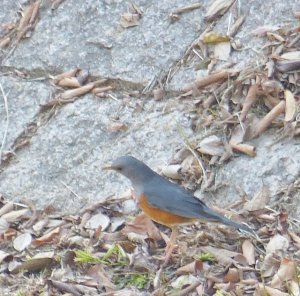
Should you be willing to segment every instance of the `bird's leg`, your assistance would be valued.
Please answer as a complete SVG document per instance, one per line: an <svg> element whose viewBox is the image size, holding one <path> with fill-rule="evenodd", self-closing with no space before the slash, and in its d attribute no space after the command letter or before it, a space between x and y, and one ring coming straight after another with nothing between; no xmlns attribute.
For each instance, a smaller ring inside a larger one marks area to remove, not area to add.
<svg viewBox="0 0 300 296"><path fill-rule="evenodd" d="M171 234L170 239L166 247L165 254L165 259L163 265L164 266L166 266L168 263L174 250L177 236L178 234L178 228L176 227L172 227L172 231Z"/></svg>

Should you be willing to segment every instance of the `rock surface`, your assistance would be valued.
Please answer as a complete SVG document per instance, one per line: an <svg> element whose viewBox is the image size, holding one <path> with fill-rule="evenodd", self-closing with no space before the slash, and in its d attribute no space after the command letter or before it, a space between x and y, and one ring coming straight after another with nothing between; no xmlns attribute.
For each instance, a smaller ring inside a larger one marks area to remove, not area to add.
<svg viewBox="0 0 300 296"><path fill-rule="evenodd" d="M4 197L14 200L31 199L40 209L50 204L64 212L75 212L84 205L103 199L112 194L122 194L128 187L128 181L119 176L101 171L101 166L116 157L128 153L143 160L156 170L171 159L177 148L182 147L182 137L178 134L177 123L184 128L186 135L193 137L190 117L184 105L167 99L156 101L151 96L141 99L138 95L128 96L137 88L140 92L155 79L162 79L177 67L174 76L169 78L169 89L178 89L196 76L206 74L187 66L176 66L192 43L207 27L204 16L210 4L207 0L200 8L183 14L177 22L170 22L169 14L176 8L191 4L181 0L160 2L134 1L143 13L138 26L127 28L120 27L120 16L129 11L129 2L108 0L84 1L69 0L63 2L57 10L51 10L50 1L42 1L39 19L35 29L28 38L21 40L19 44L3 49L0 54L0 82L7 96L9 115L7 134L1 153L10 151L21 135L34 126L28 140L30 144L18 149L13 159L2 165L0 176L0 192ZM290 185L299 178L300 159L299 139L276 143L272 135L265 135L256 140L258 155L253 159L241 154L223 166L217 174L216 185L227 183L225 191L220 190L215 193L212 200L205 193L204 198L210 203L227 204L239 198L234 186L240 186L251 197L262 183L268 184L274 194L280 187ZM246 15L246 22L237 35L246 50L232 54L232 60L241 65L262 57L253 49L261 41L248 36L251 30L263 25L283 25L295 22L290 12L297 7L297 1L271 1L240 1L242 14ZM104 99L89 95L55 109L43 111L38 105L47 101L55 90L49 76L75 68L89 69L95 79L106 77L118 83L118 88L111 96ZM18 7L10 1L4 0L0 14L0 23L15 22ZM0 141L4 136L7 123L5 105L1 94L0 113ZM226 13L218 25L219 30L226 31L230 13ZM115 122L125 123L127 131L111 131L111 125ZM30 1L21 1L24 6ZM23 77L19 72L26 73Z"/></svg>

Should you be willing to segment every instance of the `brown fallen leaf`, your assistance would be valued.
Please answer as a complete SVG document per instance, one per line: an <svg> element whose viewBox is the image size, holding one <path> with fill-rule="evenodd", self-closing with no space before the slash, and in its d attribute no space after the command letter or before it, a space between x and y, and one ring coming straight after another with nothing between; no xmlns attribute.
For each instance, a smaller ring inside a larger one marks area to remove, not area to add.
<svg viewBox="0 0 300 296"><path fill-rule="evenodd" d="M29 233L24 233L18 236L14 239L13 244L14 249L20 252L24 250L31 244L32 238L31 234Z"/></svg>
<svg viewBox="0 0 300 296"><path fill-rule="evenodd" d="M269 190L268 186L264 185L263 185L255 194L253 198L244 205L243 209L249 211L255 211L260 210L265 208L265 206L269 203L271 196L270 190Z"/></svg>
<svg viewBox="0 0 300 296"><path fill-rule="evenodd" d="M143 213L139 215L132 221L127 223L125 227L122 229L121 233L127 235L132 232L135 233L146 235L151 239L155 241L163 240L160 232L151 219L147 217L144 213Z"/></svg>
<svg viewBox="0 0 300 296"><path fill-rule="evenodd" d="M51 6L51 10L54 10L58 8L61 3L65 1L66 0L51 0L52 4Z"/></svg>
<svg viewBox="0 0 300 296"><path fill-rule="evenodd" d="M228 36L233 37L236 35L239 29L242 25L244 22L246 18L246 16L239 16L232 26L231 26Z"/></svg>
<svg viewBox="0 0 300 296"><path fill-rule="evenodd" d="M76 77L65 77L58 81L57 85L62 86L60 87L76 88L81 87L81 85Z"/></svg>
<svg viewBox="0 0 300 296"><path fill-rule="evenodd" d="M231 49L231 43L229 42L220 42L214 46L214 58L218 60L224 61L228 61L229 57L230 59Z"/></svg>
<svg viewBox="0 0 300 296"><path fill-rule="evenodd" d="M276 68L278 71L283 73L295 71L299 71L300 67L300 58L298 61L298 59L296 60L276 60L275 64Z"/></svg>
<svg viewBox="0 0 300 296"><path fill-rule="evenodd" d="M10 254L4 251L0 250L0 264L3 262L8 262L13 260L13 255Z"/></svg>
<svg viewBox="0 0 300 296"><path fill-rule="evenodd" d="M1 218L0 219L0 235L4 234L9 228L9 224L5 219Z"/></svg>
<svg viewBox="0 0 300 296"><path fill-rule="evenodd" d="M60 80L67 78L75 77L76 73L81 69L78 68L76 68L68 71L55 76L50 76L50 77L56 85Z"/></svg>
<svg viewBox="0 0 300 296"><path fill-rule="evenodd" d="M126 124L119 122L110 122L107 126L107 130L112 133L115 133L123 131L127 131L128 127Z"/></svg>
<svg viewBox="0 0 300 296"><path fill-rule="evenodd" d="M189 274L194 274L198 272L199 271L203 270L203 262L200 260L196 260L186 265L180 267L176 270L176 274L178 275Z"/></svg>
<svg viewBox="0 0 300 296"><path fill-rule="evenodd" d="M206 14L205 15L205 20L208 21L212 21L218 17L222 16L231 6L235 1L233 0L215 0L209 8Z"/></svg>
<svg viewBox="0 0 300 296"><path fill-rule="evenodd" d="M94 215L86 222L85 227L86 228L92 229L96 229L99 227L101 227L102 231L106 230L110 224L110 218L107 216L101 213L98 213Z"/></svg>
<svg viewBox="0 0 300 296"><path fill-rule="evenodd" d="M47 233L41 237L32 241L32 245L35 247L39 247L45 244L47 244L51 243L55 240L58 240L61 230L61 227L58 227L54 229Z"/></svg>
<svg viewBox="0 0 300 296"><path fill-rule="evenodd" d="M230 41L230 37L226 36L228 35L223 35L216 32L211 31L209 32L204 34L202 38L203 43L206 44L214 44L228 42Z"/></svg>
<svg viewBox="0 0 300 296"><path fill-rule="evenodd" d="M226 283L230 282L231 283L236 283L240 281L240 273L238 269L236 268L229 268L228 271L224 277L224 282Z"/></svg>
<svg viewBox="0 0 300 296"><path fill-rule="evenodd" d="M112 282L108 273L105 271L103 266L99 264L98 264L91 267L87 270L87 275L91 277L98 282L98 285L103 286L104 286L107 292L112 291L116 289L116 287Z"/></svg>
<svg viewBox="0 0 300 296"><path fill-rule="evenodd" d="M249 265L254 265L255 263L255 248L251 241L247 239L243 242L242 247L243 254L247 261Z"/></svg>
<svg viewBox="0 0 300 296"><path fill-rule="evenodd" d="M7 213L12 211L14 207L14 203L12 202L8 202L2 206L0 210L0 217Z"/></svg>
<svg viewBox="0 0 300 296"><path fill-rule="evenodd" d="M279 29L279 27L277 26L269 26L265 25L267 26L261 26L251 31L251 35L259 37L263 37L266 36L268 32L273 32Z"/></svg>
<svg viewBox="0 0 300 296"><path fill-rule="evenodd" d="M271 282L271 287L274 288L281 288L282 285L286 282L290 280L296 280L296 276L297 268L296 263L292 260L286 259L288 258L283 258L280 265L279 269L275 275L274 276Z"/></svg>
<svg viewBox="0 0 300 296"><path fill-rule="evenodd" d="M275 254L273 253L268 253L264 258L263 263L261 267L261 276L265 278L267 278L273 276L278 269L280 265L281 258Z"/></svg>
<svg viewBox="0 0 300 296"><path fill-rule="evenodd" d="M11 241L17 234L17 233L16 229L11 228L7 228L3 233L0 233L0 242L3 241Z"/></svg>
<svg viewBox="0 0 300 296"><path fill-rule="evenodd" d="M204 246L206 247L201 247L201 250L204 252L212 254L219 263L226 266L227 264L231 264L235 262L235 261L233 258L238 255L240 255L240 253L235 252L220 248L213 247L209 246Z"/></svg>
<svg viewBox="0 0 300 296"><path fill-rule="evenodd" d="M32 3L32 4L26 7L22 13L22 17L19 23L17 30L18 31L17 35L17 39L20 40L25 34L28 27L29 23L30 20L35 6L35 3Z"/></svg>
<svg viewBox="0 0 300 296"><path fill-rule="evenodd" d="M254 291L254 296L289 296L289 294L287 293L281 292L280 290L269 287L264 285L265 284L259 283L256 288L255 293Z"/></svg>
<svg viewBox="0 0 300 296"><path fill-rule="evenodd" d="M297 110L296 102L294 96L292 92L288 90L285 90L284 92L285 102L286 100L285 109L285 120L286 122L291 121L294 119L296 114Z"/></svg>
<svg viewBox="0 0 300 296"><path fill-rule="evenodd" d="M292 231L288 231L289 234L292 239L298 248L300 249L300 237L293 232Z"/></svg>
<svg viewBox="0 0 300 296"><path fill-rule="evenodd" d="M16 273L29 271L30 272L34 272L38 271L43 270L48 267L55 262L54 256L54 252L42 252L44 253L39 253L30 259L18 265L14 268L9 271L14 274Z"/></svg>
<svg viewBox="0 0 300 296"><path fill-rule="evenodd" d="M141 25L140 24L139 19L140 21L140 15L135 13L124 13L121 17L120 21L120 25L124 28L132 27L137 26Z"/></svg>
<svg viewBox="0 0 300 296"><path fill-rule="evenodd" d="M10 223L11 222L15 222L21 219L29 214L31 212L27 209L23 209L19 210L15 210L7 213L1 216L3 217L0 217Z"/></svg>
<svg viewBox="0 0 300 296"><path fill-rule="evenodd" d="M277 234L271 238L266 247L266 254L270 254L274 253L278 254L281 251L285 252L287 249L289 245L289 242L287 238L279 234Z"/></svg>
<svg viewBox="0 0 300 296"><path fill-rule="evenodd" d="M66 91L60 94L60 98L63 100L69 100L74 98L75 97L81 96L89 92L93 89L94 85L94 83L90 83L88 84L83 86L75 89L69 90Z"/></svg>
<svg viewBox="0 0 300 296"><path fill-rule="evenodd" d="M111 86L104 86L106 87L101 87L93 88L92 93L97 96L100 94L102 95L103 93L108 92L108 91L113 89L113 87Z"/></svg>
<svg viewBox="0 0 300 296"><path fill-rule="evenodd" d="M193 10L201 7L202 5L202 3L194 3L180 8L178 8L171 12L171 15L179 15Z"/></svg>
<svg viewBox="0 0 300 296"><path fill-rule="evenodd" d="M0 49L7 47L10 43L11 42L11 38L9 37L5 37L1 39L0 40Z"/></svg>
<svg viewBox="0 0 300 296"><path fill-rule="evenodd" d="M52 280L47 280L47 284L50 286L52 286L58 290L58 291L63 292L69 293L72 295L76 296L80 296L84 294L75 284Z"/></svg>
<svg viewBox="0 0 300 296"><path fill-rule="evenodd" d="M206 154L214 156L221 156L224 154L225 150L223 143L220 138L215 135L213 135L203 139L196 148L196 150L204 154Z"/></svg>
<svg viewBox="0 0 300 296"><path fill-rule="evenodd" d="M182 176L180 174L181 165L175 164L173 165L164 166L161 170L161 173L165 176L174 180L181 180L182 178Z"/></svg>

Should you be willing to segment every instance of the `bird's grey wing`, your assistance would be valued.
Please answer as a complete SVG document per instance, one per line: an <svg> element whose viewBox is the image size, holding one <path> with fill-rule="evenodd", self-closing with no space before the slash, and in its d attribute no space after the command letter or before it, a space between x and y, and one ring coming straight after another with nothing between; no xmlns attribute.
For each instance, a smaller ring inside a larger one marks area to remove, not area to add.
<svg viewBox="0 0 300 296"><path fill-rule="evenodd" d="M253 230L247 226L243 224L238 223L227 218L219 214L208 207L205 203L198 199L191 193L187 191L178 185L169 181L161 176L157 176L146 185L145 185L143 193L147 196L149 204L153 207L181 216L190 218L194 218L211 222L218 222L238 229L246 232L253 233Z"/></svg>
<svg viewBox="0 0 300 296"><path fill-rule="evenodd" d="M194 197L193 194L187 191L178 185L171 182L159 176L155 178L145 185L144 189L144 193L147 197L149 202L152 207L161 209L184 217L202 219L205 214L206 210L210 210L202 201Z"/></svg>

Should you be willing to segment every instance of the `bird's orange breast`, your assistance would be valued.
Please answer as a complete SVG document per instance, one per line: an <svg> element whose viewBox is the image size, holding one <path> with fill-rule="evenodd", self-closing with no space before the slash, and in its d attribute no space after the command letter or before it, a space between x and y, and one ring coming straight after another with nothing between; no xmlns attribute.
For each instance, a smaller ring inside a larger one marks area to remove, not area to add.
<svg viewBox="0 0 300 296"><path fill-rule="evenodd" d="M139 197L138 202L139 206L143 211L146 215L147 215L154 221L163 225L169 226L174 226L178 224L184 224L191 223L196 220L196 219L185 217L180 216L170 212L157 208L151 206L148 201L146 197L146 196L143 195Z"/></svg>

